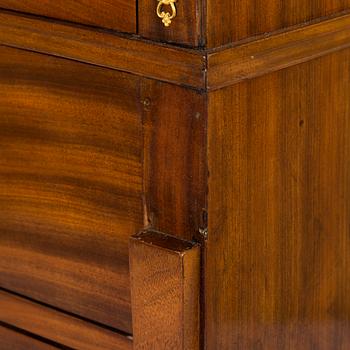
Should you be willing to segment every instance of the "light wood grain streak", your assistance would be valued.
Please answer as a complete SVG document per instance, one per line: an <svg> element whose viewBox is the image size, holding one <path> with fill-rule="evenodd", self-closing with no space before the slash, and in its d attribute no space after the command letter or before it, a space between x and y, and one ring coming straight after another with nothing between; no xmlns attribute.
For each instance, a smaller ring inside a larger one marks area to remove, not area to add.
<svg viewBox="0 0 350 350"><path fill-rule="evenodd" d="M308 61L321 56L350 46L350 14L339 17L310 26L275 35L256 41L251 42L244 45L222 50L208 54L208 89L212 90L231 85L240 81L262 75L304 62Z"/></svg>
<svg viewBox="0 0 350 350"><path fill-rule="evenodd" d="M123 350L132 349L132 341L127 337L95 325L70 316L55 310L27 300L0 290L0 299L1 321L14 326L18 328L69 347L76 349L93 350L97 349L106 350Z"/></svg>
<svg viewBox="0 0 350 350"><path fill-rule="evenodd" d="M6 45L59 56L135 74L173 83L203 89L205 81L205 74L204 69L205 59L202 52L177 48L173 48L163 45L125 37L72 25L56 23L52 21L41 20L26 16L15 15L5 11L0 11L0 44Z"/></svg>

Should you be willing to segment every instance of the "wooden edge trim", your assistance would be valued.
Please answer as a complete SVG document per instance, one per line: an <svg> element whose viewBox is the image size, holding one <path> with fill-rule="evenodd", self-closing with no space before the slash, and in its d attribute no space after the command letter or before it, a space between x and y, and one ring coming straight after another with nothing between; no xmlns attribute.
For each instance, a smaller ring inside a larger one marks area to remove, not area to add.
<svg viewBox="0 0 350 350"><path fill-rule="evenodd" d="M92 350L98 349L109 350L123 350L132 349L132 340L128 337L123 335L71 316L50 308L4 291L0 289L0 322L2 322L27 332L70 348Z"/></svg>
<svg viewBox="0 0 350 350"><path fill-rule="evenodd" d="M205 66L206 58L202 51L172 47L143 40L130 36L120 36L110 33L71 24L63 24L53 20L39 19L29 15L22 15L14 14L5 10L0 10L0 44L9 46L62 57L126 72L197 89L205 89Z"/></svg>
<svg viewBox="0 0 350 350"><path fill-rule="evenodd" d="M188 49L156 43L131 36L122 36L113 34L109 32L47 19L37 18L33 16L15 14L6 10L0 10L0 44L8 46L66 58L134 74L199 90L214 90L231 85L243 80L256 77L317 58L335 51L350 47L350 13L311 25L297 28L243 44L215 51L198 50Z"/></svg>
<svg viewBox="0 0 350 350"><path fill-rule="evenodd" d="M186 241L154 231L145 231L130 238L130 264L134 349L199 349L200 319L199 309L200 297L200 245Z"/></svg>
<svg viewBox="0 0 350 350"><path fill-rule="evenodd" d="M207 86L208 90L213 90L234 84L240 81L256 77L288 67L305 62L344 48L350 47L350 14L341 16L312 25L270 36L269 37L231 48L208 54L208 67Z"/></svg>

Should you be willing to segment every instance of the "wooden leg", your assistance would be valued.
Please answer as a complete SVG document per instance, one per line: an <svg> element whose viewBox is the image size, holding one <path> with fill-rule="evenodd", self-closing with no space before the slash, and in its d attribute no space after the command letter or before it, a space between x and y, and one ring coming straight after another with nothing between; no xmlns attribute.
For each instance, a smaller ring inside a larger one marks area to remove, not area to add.
<svg viewBox="0 0 350 350"><path fill-rule="evenodd" d="M199 349L199 318L200 262L200 248L198 244L186 241L154 231L145 231L132 237L130 241L130 261L134 349L173 349L182 350Z"/></svg>

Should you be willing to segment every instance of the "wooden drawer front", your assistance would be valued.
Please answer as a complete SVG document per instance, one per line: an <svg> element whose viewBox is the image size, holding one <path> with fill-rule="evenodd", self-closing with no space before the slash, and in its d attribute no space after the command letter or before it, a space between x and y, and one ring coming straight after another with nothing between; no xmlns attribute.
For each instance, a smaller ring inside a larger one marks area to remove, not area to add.
<svg viewBox="0 0 350 350"><path fill-rule="evenodd" d="M112 29L124 32L136 33L136 0L54 0L0 0L0 7L48 17L101 27Z"/></svg>
<svg viewBox="0 0 350 350"><path fill-rule="evenodd" d="M141 120L137 107L138 78L123 73L14 49L0 47L0 286L68 311L131 333L130 292L128 266L128 237L142 227L142 130Z"/></svg>

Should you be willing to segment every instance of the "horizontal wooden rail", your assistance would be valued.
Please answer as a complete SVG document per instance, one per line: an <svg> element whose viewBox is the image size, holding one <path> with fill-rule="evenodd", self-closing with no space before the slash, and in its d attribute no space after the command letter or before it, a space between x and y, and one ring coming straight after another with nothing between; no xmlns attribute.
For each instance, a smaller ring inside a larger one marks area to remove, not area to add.
<svg viewBox="0 0 350 350"><path fill-rule="evenodd" d="M272 33L267 37L258 39L242 44L238 43L232 47L224 47L214 50L196 50L146 41L134 36L119 35L78 25L17 14L4 10L0 10L0 44L62 57L126 72L199 90L209 91L225 87L246 79L250 79L317 58L335 51L350 47L350 14L344 14L337 17L310 25L305 25L280 33Z"/></svg>
<svg viewBox="0 0 350 350"><path fill-rule="evenodd" d="M212 90L228 86L243 80L253 78L259 76L314 59L338 50L350 47L350 14L345 15L311 25L302 27L278 34L273 35L266 38L250 42L246 44L213 52L208 54L207 81L207 89Z"/></svg>

